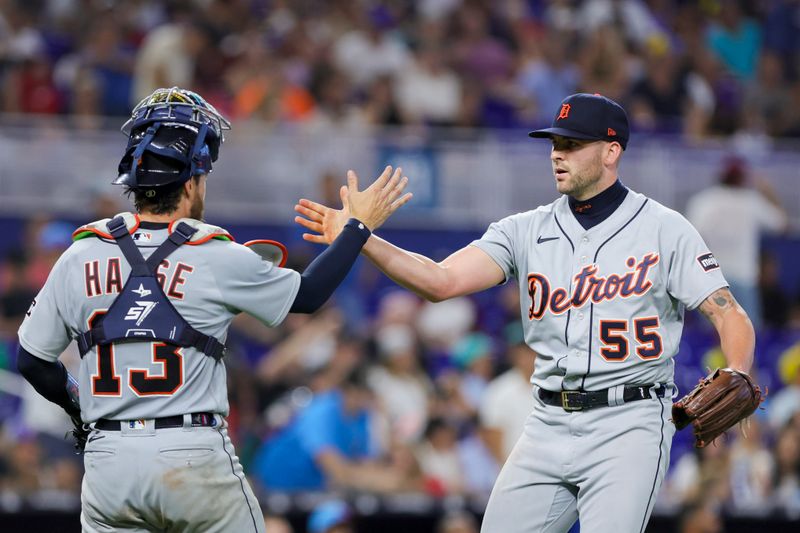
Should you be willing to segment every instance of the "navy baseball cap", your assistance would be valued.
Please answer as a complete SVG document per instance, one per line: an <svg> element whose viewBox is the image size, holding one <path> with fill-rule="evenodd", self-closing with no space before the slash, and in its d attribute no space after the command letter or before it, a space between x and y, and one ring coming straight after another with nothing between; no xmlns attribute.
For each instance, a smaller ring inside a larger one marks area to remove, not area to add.
<svg viewBox="0 0 800 533"><path fill-rule="evenodd" d="M623 108L613 100L598 94L578 93L567 97L563 100L550 128L535 130L529 133L529 137L542 138L549 138L555 135L571 138L590 140L617 141L625 150L629 137L629 126L627 116Z"/></svg>

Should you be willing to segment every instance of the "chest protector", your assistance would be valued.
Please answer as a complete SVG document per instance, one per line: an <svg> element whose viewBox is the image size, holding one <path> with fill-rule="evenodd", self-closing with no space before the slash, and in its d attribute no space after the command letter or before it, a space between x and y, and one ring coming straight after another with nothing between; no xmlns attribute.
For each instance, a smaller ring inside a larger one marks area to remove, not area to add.
<svg viewBox="0 0 800 533"><path fill-rule="evenodd" d="M155 274L157 268L164 259L193 236L197 229L184 222L179 222L166 240L145 260L132 238L123 218L118 216L107 222L107 228L131 266L132 270L122 290L106 313L97 319L91 329L78 335L76 340L82 357L94 346L117 343L158 341L182 347L193 347L217 361L223 357L225 349L223 344L213 337L202 333L194 328L182 317L169 300L158 281Z"/></svg>

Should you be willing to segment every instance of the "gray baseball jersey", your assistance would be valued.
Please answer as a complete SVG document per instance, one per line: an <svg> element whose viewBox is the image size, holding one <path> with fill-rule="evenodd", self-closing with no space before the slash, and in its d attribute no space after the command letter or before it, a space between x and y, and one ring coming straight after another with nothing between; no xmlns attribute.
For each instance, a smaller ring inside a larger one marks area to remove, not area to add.
<svg viewBox="0 0 800 533"><path fill-rule="evenodd" d="M714 291L727 285L718 264L697 232L681 215L640 194L629 191L624 201L610 217L595 227L585 230L571 213L566 196L535 210L510 216L490 226L484 235L471 244L484 251L502 268L507 278L516 278L519 282L526 343L537 353L532 383L549 391L580 389L597 390L624 384L667 383L673 380L674 364L672 360L678 349L685 309L693 309Z"/></svg>
<svg viewBox="0 0 800 533"><path fill-rule="evenodd" d="M159 356L157 343L137 342L94 348L83 358L79 377L82 418L87 422L99 419L143 419L195 412L228 413L228 405L225 366L191 347L178 348L178 365L167 366ZM199 244L188 243L178 248L158 268L157 277L172 304L193 327L224 342L230 322L242 310L271 326L278 325L287 314L299 287L300 275L294 271L274 266L246 247L231 241L211 239ZM19 331L20 344L29 352L43 359L55 361L75 335L88 329L92 319L109 308L129 276L130 266L114 240L98 237L78 240L61 256L34 302ZM132 236L145 258L168 237L168 229L139 229ZM142 379L165 386L145 391L136 385ZM98 359L98 350L109 350L110 358Z"/></svg>
<svg viewBox="0 0 800 533"><path fill-rule="evenodd" d="M571 212L566 196L536 210L511 216L491 225L482 238L472 243L492 257L508 277L519 281L526 342L537 353L533 377L534 408L495 485L482 522L483 533L565 533L579 516L584 527L600 533L644 531L668 465L674 426L670 421L670 406L676 390L672 382L685 308L695 308L714 291L727 285L717 262L693 227L679 214L630 190L621 205L606 219L586 231ZM538 391L558 392L564 390L607 391L608 406L576 411L545 403ZM642 401L624 402L625 385L651 385Z"/></svg>

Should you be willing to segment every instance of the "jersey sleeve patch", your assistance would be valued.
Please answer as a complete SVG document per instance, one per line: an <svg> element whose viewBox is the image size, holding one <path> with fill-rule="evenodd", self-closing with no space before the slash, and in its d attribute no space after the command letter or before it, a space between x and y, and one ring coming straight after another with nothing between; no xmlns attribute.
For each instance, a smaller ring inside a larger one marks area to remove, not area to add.
<svg viewBox="0 0 800 533"><path fill-rule="evenodd" d="M716 269L721 268L717 260L711 252L709 252L701 255L696 258L701 267L705 272L709 272Z"/></svg>
<svg viewBox="0 0 800 533"><path fill-rule="evenodd" d="M196 229L196 232L186 244L193 245L200 245L212 239L217 239L235 242L234 237L223 228L202 222L198 220L189 218L183 218L170 223L168 230L170 234L178 223L183 222Z"/></svg>
<svg viewBox="0 0 800 533"><path fill-rule="evenodd" d="M76 229L72 234L72 240L75 241L92 236L98 236L107 239L114 239L108 231L107 224L112 218L105 218L82 226ZM117 215L122 217L130 234L133 234L140 225L140 219L138 215L128 212L124 212Z"/></svg>

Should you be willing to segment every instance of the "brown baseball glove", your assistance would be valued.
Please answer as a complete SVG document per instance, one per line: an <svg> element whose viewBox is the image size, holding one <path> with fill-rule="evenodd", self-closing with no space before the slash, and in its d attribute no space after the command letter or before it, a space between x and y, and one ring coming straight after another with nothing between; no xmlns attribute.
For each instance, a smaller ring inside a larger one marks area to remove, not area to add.
<svg viewBox="0 0 800 533"><path fill-rule="evenodd" d="M695 388L672 406L672 419L678 430L692 423L695 440L695 446L702 449L731 427L751 415L763 400L761 389L752 380L747 373L726 368L718 369L702 379Z"/></svg>

